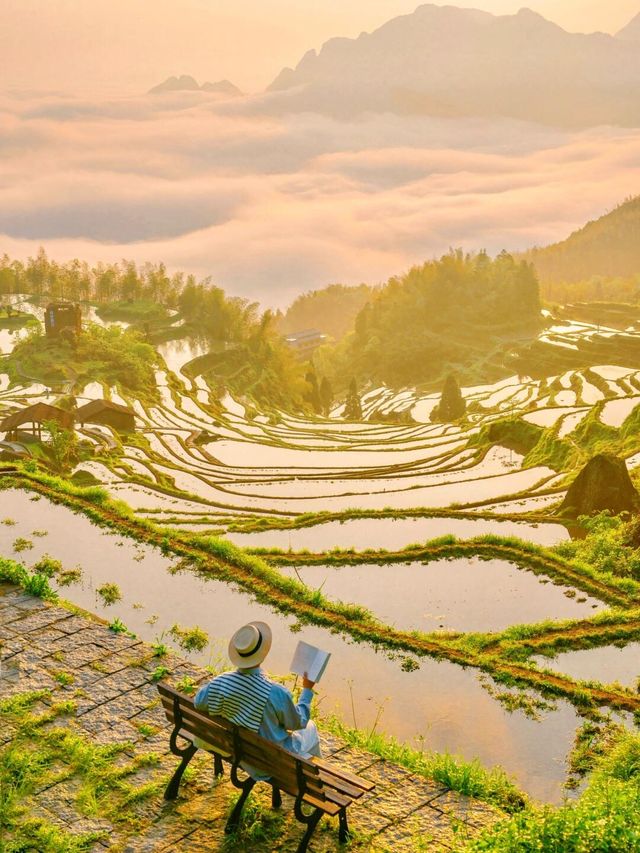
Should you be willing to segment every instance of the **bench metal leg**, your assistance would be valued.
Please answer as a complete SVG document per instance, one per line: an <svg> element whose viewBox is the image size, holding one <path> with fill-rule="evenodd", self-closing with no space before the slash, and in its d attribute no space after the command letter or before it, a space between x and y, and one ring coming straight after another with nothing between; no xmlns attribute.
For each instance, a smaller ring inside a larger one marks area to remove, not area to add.
<svg viewBox="0 0 640 853"><path fill-rule="evenodd" d="M256 783L253 778L249 777L245 782L236 786L241 788L242 792L240 797L233 810L229 818L225 827L225 833L229 834L236 831L239 825L241 814L245 803ZM237 783L234 780L234 785Z"/></svg>
<svg viewBox="0 0 640 853"><path fill-rule="evenodd" d="M181 752L182 756L181 762L176 770L165 791L164 796L165 800L172 800L176 799L183 774L187 766L197 751L197 747L192 744Z"/></svg>
<svg viewBox="0 0 640 853"><path fill-rule="evenodd" d="M307 828L301 841L297 849L297 853L306 853L311 838L323 814L323 812L319 809L315 809L313 813L309 816L303 816L302 822L307 824ZM301 820L301 810L296 810L296 817Z"/></svg>
<svg viewBox="0 0 640 853"><path fill-rule="evenodd" d="M280 790L274 784L272 787L272 809L279 809L282 805L282 799Z"/></svg>
<svg viewBox="0 0 640 853"><path fill-rule="evenodd" d="M221 757L216 753L214 753L214 777L218 778L224 775L223 763Z"/></svg>
<svg viewBox="0 0 640 853"><path fill-rule="evenodd" d="M343 808L339 813L339 843L344 844L348 842L351 838L351 834L348 825L347 815L346 808Z"/></svg>

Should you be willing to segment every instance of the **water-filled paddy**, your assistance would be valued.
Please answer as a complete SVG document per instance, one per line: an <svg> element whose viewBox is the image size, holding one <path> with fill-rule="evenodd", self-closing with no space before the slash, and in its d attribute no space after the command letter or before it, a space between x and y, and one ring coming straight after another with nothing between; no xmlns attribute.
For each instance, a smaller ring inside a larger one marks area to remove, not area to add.
<svg viewBox="0 0 640 853"><path fill-rule="evenodd" d="M615 645L564 652L553 658L538 657L534 660L539 666L562 672L576 679L583 680L594 680L606 683L618 682L627 686L634 686L640 678L640 643L636 642L622 647Z"/></svg>
<svg viewBox="0 0 640 853"><path fill-rule="evenodd" d="M284 530L269 530L252 533L228 532L225 537L242 547L320 552L338 547L342 548L400 550L412 543L423 542L449 534L466 539L491 533L502 536L513 536L542 545L553 545L570 538L567 529L561 524L536 524L480 518L476 519L444 517L422 518L366 518L335 521L304 528Z"/></svg>
<svg viewBox="0 0 640 853"><path fill-rule="evenodd" d="M501 631L513 624L534 623L547 619L557 620L588 617L605 605L583 594L568 598L566 594L576 592L565 586L557 586L504 560L481 560L477 557L435 561L425 564L414 562L406 564L367 565L281 567L281 571L293 577L297 575L312 589L321 588L323 593L331 599L358 603L368 608L382 621L402 629L430 632L440 630L471 632Z"/></svg>
<svg viewBox="0 0 640 853"><path fill-rule="evenodd" d="M424 736L425 747L479 758L488 765L501 764L534 796L557 801L562 797L563 765L578 719L573 707L562 701L538 723L517 714L510 714L480 686L477 672L448 663L422 658L418 671L404 672L399 662L365 644L357 644L319 627L304 627L301 634L289 631L294 621L252 601L248 595L218 581L209 580L187 571L171 574L169 570L177 563L150 547L142 546L93 526L88 520L44 499L32 501L27 493L12 490L0 492L0 517L16 520L15 526L0 525L0 552L31 564L45 553L62 560L66 568L83 567L82 582L61 589L63 597L110 620L117 616L146 641L161 637L174 624L203 627L214 641L213 654L217 658L229 634L244 620L261 617L273 625L275 640L269 663L274 672L286 672L297 640L300 636L331 651L334 656L322 684L320 709L326 713L337 708L349 723L351 704L349 681L352 685L357 724L363 727L372 727L381 702L385 706L380 727L406 742ZM107 608L95 591L104 583L117 583L124 599ZM13 555L12 543L20 536L32 541L32 549ZM212 654L211 648L195 658L207 664ZM33 530L48 531L46 536L33 536Z"/></svg>

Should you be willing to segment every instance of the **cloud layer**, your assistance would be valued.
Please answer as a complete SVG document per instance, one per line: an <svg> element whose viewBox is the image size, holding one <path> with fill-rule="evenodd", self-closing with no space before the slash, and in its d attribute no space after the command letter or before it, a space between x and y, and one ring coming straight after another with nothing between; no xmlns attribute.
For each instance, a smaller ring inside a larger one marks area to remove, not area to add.
<svg viewBox="0 0 640 853"><path fill-rule="evenodd" d="M0 98L0 155L4 167L0 191L0 250L23 258L43 244L50 254L62 260L75 256L91 261L127 258L166 262L169 267L209 276L230 292L258 299L265 305L284 305L298 293L331 282L377 282L455 246L499 251L555 241L639 189L631 183L640 162L640 132L606 128L572 134L510 121L455 120L377 115L346 123L310 114L272 118L261 114L264 105L245 101L239 106L197 93L94 102L50 96Z"/></svg>

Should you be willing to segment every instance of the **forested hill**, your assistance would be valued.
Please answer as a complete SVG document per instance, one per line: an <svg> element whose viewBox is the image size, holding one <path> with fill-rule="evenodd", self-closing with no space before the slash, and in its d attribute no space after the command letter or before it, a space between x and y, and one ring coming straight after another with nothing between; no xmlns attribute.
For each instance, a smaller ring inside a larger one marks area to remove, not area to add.
<svg viewBox="0 0 640 853"><path fill-rule="evenodd" d="M283 316L278 318L278 327L285 335L309 328L316 328L336 339L340 339L353 328L355 317L371 297L374 290L368 285L364 284L348 287L337 283L324 288L308 292L297 297Z"/></svg>
<svg viewBox="0 0 640 853"><path fill-rule="evenodd" d="M355 323L355 333L349 342L346 360L361 378L397 384L410 384L434 380L450 366L470 365L511 340L536 332L541 324L538 280L531 266L503 252L494 261L485 253L466 255L457 250L438 260L415 267L402 277L391 279L358 314Z"/></svg>
<svg viewBox="0 0 640 853"><path fill-rule="evenodd" d="M589 223L563 241L544 248L535 248L522 256L533 264L542 283L578 282L598 276L608 278L637 276L640 272L640 195L628 200L609 213Z"/></svg>

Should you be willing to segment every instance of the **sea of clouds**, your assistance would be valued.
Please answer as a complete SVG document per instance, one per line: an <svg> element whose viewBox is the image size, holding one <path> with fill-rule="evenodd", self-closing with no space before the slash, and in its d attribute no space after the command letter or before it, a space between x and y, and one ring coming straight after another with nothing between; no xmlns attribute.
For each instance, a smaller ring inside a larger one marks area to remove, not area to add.
<svg viewBox="0 0 640 853"><path fill-rule="evenodd" d="M374 284L453 247L516 250L555 241L639 190L632 182L640 161L640 131L607 127L572 133L514 121L368 115L348 122L314 114L270 115L268 96L226 101L200 93L183 93L91 102L52 94L14 93L0 97L0 251L19 258L33 254L41 244L56 259L163 261L170 267L209 277L229 292L260 300L264 306L284 306L298 293L333 282Z"/></svg>

